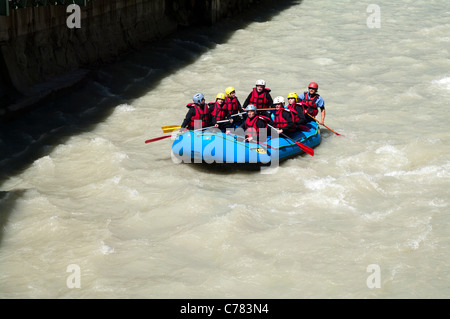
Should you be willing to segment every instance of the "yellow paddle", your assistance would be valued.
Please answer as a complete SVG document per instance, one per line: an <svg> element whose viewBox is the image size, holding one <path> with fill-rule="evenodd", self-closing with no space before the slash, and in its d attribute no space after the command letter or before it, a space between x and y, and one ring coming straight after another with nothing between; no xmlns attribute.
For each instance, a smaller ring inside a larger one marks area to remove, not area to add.
<svg viewBox="0 0 450 319"><path fill-rule="evenodd" d="M167 133L172 132L175 130L178 130L182 127L179 125L166 125L168 126L163 126L161 127L163 131L163 133Z"/></svg>

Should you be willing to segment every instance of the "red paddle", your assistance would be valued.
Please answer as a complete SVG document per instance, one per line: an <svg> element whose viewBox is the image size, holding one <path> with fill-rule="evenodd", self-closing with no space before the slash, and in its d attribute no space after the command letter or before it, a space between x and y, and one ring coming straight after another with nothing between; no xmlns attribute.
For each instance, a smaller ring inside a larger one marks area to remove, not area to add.
<svg viewBox="0 0 450 319"><path fill-rule="evenodd" d="M311 148L301 143L295 141L290 138L286 135L282 133L279 134L283 135L286 138L290 140L296 144L298 146L305 152L312 156L314 156L314 150ZM278 130L277 129L270 125L268 125L272 128L276 130Z"/></svg>
<svg viewBox="0 0 450 319"><path fill-rule="evenodd" d="M153 142L167 138L169 138L173 135L167 135L163 136L151 139L146 140L145 143L149 143Z"/></svg>

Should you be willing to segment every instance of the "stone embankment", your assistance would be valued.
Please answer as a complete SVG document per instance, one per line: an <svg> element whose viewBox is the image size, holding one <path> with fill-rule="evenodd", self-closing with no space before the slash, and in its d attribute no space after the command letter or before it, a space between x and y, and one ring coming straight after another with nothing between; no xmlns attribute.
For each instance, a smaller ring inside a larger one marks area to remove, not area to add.
<svg viewBox="0 0 450 319"><path fill-rule="evenodd" d="M86 77L90 69L101 64L113 62L123 54L146 43L156 41L176 32L181 27L188 27L194 25L211 25L231 14L242 13L253 5L257 5L265 1L251 0L117 0L0 0L0 118L8 118L20 111L33 105L55 92L71 87Z"/></svg>

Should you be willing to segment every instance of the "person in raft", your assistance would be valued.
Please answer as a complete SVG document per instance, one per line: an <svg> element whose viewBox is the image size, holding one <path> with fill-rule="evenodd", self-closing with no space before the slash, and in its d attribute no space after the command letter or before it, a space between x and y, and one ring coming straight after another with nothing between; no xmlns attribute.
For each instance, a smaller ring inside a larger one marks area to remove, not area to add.
<svg viewBox="0 0 450 319"><path fill-rule="evenodd" d="M290 132L295 131L295 126L293 121L292 112L284 107L285 101L282 96L278 96L274 98L273 103L276 109L275 114L275 118L273 122L275 124L273 125L277 130L278 134L282 133L286 134Z"/></svg>
<svg viewBox="0 0 450 319"><path fill-rule="evenodd" d="M234 127L238 127L246 117L245 114L239 115L235 115L241 113L245 113L245 111L242 107L240 102L236 95L235 88L230 86L225 89L226 96L225 101L225 103L231 116L233 116L234 122Z"/></svg>
<svg viewBox="0 0 450 319"><path fill-rule="evenodd" d="M321 118L322 119L318 120L319 124L324 125L325 115L325 104L323 99L317 92L319 88L317 82L311 82L308 86L308 91L303 93L299 97L299 102L303 104L306 109L305 117L307 121L313 120L318 114L319 108L321 112Z"/></svg>
<svg viewBox="0 0 450 319"><path fill-rule="evenodd" d="M219 92L216 96L216 101L214 102L208 103L209 111L211 115L211 125L212 125L222 130L233 127L232 122L233 124L233 120L225 102L225 94ZM229 122L223 122L227 120Z"/></svg>
<svg viewBox="0 0 450 319"><path fill-rule="evenodd" d="M245 133L245 140L251 142L251 141L256 142L264 142L266 138L270 133L270 130L267 130L269 124L273 124L270 118L260 114L257 114L257 109L255 105L251 104L246 107L247 113L247 117L245 121L237 129L243 129ZM267 133L259 135L261 129L265 129ZM261 136L262 140L258 140Z"/></svg>
<svg viewBox="0 0 450 319"><path fill-rule="evenodd" d="M201 124L201 128L205 128L211 125L211 115L207 105L205 102L205 96L201 93L197 93L193 95L193 103L189 103L185 106L189 109L184 120L181 125L180 132L187 130L199 129Z"/></svg>
<svg viewBox="0 0 450 319"><path fill-rule="evenodd" d="M268 108L272 108L273 100L270 93L272 91L268 88L266 88L266 82L261 79L256 81L255 86L242 105L245 110L249 104L255 105L258 110ZM261 114L267 117L270 117L271 111L258 111L258 114Z"/></svg>
<svg viewBox="0 0 450 319"><path fill-rule="evenodd" d="M287 109L289 109L292 113L292 114L294 125L295 130L310 130L304 125L312 119L306 119L306 117L305 113L307 109L300 103L298 103L298 97L297 93L293 92L292 92L287 95L288 102Z"/></svg>

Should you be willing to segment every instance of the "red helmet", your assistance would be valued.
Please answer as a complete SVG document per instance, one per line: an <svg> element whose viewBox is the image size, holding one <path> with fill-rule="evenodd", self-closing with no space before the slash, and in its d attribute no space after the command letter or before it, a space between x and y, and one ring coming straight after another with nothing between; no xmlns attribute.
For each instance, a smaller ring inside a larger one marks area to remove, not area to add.
<svg viewBox="0 0 450 319"><path fill-rule="evenodd" d="M311 82L310 84L309 82L308 88L313 88L317 90L318 88L318 84L315 82Z"/></svg>

